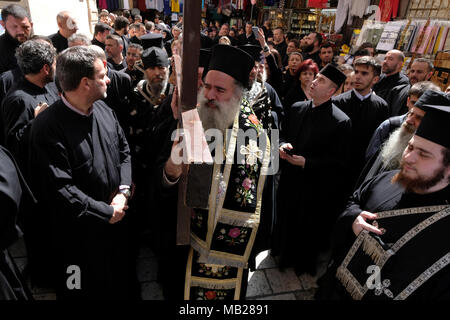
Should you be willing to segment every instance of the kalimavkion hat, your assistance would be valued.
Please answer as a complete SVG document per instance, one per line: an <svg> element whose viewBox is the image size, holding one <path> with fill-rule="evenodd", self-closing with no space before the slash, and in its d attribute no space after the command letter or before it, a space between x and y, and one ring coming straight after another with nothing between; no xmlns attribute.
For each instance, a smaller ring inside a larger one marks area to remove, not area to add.
<svg viewBox="0 0 450 320"><path fill-rule="evenodd" d="M142 55L142 62L145 70L146 68L159 66L162 67L168 67L169 65L169 61L167 53L165 50L158 47L152 47L145 50Z"/></svg>
<svg viewBox="0 0 450 320"><path fill-rule="evenodd" d="M247 45L242 45L238 47L240 49L252 56L255 61L256 62L260 62L261 58L261 53L262 49L261 46L257 45L245 44Z"/></svg>
<svg viewBox="0 0 450 320"><path fill-rule="evenodd" d="M209 71L216 70L224 73L232 77L237 81L241 83L244 87L248 85L250 72L254 66L254 60L249 54L242 50L229 45L223 44L217 44L212 49L212 53L209 65Z"/></svg>
<svg viewBox="0 0 450 320"><path fill-rule="evenodd" d="M319 73L326 77L336 84L338 88L344 83L346 79L346 75L335 67L335 66L331 64L327 64L326 66L319 71Z"/></svg>
<svg viewBox="0 0 450 320"><path fill-rule="evenodd" d="M143 49L145 50L151 47L157 47L162 48L164 47L163 38L161 34L152 33L148 33L148 34L142 36L140 39Z"/></svg>
<svg viewBox="0 0 450 320"><path fill-rule="evenodd" d="M446 148L450 149L450 96L442 92L427 90L418 100L415 105L419 103L419 107L425 111L425 114L415 134L416 135L440 145Z"/></svg>

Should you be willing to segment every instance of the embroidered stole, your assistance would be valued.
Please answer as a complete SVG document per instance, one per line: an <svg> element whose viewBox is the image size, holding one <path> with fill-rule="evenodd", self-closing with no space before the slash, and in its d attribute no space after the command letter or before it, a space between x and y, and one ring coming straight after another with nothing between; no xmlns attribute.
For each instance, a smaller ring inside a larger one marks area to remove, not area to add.
<svg viewBox="0 0 450 320"><path fill-rule="evenodd" d="M225 165L214 163L212 179L207 209L192 209L191 226L191 249L186 270L185 299L226 300L239 299L243 272L246 267L255 239L260 219L262 195L268 167L270 160L270 142L247 100L243 98L241 102L240 112L236 115L226 151ZM240 128L253 131L255 137L259 137L259 145L263 146L261 150L257 142L250 138L248 144L238 147L238 132ZM245 155L246 163L235 163L237 152Z"/></svg>
<svg viewBox="0 0 450 320"><path fill-rule="evenodd" d="M448 242L440 238L442 232L434 229L441 223L448 224L450 212L450 205L423 207L388 211L377 213L377 223L384 227L391 224L393 230L395 225L402 227L406 231L388 239L384 236L378 236L364 229L359 235L347 254L344 260L337 270L336 276L354 300L359 300L366 298L388 298L396 300L403 300L407 298L435 274L450 264L450 257ZM380 277L377 285L373 286L375 277L371 277L371 272L377 268ZM405 219L410 219L406 226ZM390 230L388 226L386 236Z"/></svg>

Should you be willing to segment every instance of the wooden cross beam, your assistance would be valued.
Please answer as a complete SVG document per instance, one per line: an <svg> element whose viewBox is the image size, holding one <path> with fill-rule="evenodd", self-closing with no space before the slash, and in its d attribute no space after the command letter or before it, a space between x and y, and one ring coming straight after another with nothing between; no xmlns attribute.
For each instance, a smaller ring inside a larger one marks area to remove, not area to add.
<svg viewBox="0 0 450 320"><path fill-rule="evenodd" d="M181 68L181 87L178 91L180 99L179 104L179 120L181 125L181 113L195 108L197 103L197 81L200 46L201 1L202 0L190 0L184 2L183 17L183 38ZM185 204L185 199L187 180L187 165L183 165L183 173L179 184L178 203L177 226L177 245L186 245L190 243L190 210Z"/></svg>

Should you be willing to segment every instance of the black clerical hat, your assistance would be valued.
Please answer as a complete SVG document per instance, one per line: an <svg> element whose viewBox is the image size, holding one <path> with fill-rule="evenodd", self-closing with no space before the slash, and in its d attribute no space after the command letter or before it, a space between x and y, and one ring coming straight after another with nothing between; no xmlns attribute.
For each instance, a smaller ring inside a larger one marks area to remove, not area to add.
<svg viewBox="0 0 450 320"><path fill-rule="evenodd" d="M443 93L430 90L427 90L416 103L415 106L421 99L420 108L424 107L425 114L415 134L423 138L450 149L450 98L448 94Z"/></svg>
<svg viewBox="0 0 450 320"><path fill-rule="evenodd" d="M427 111L427 106L444 106L449 107L450 105L450 96L445 94L445 93L429 89L422 94L422 95L414 104L415 107L419 107L425 111Z"/></svg>
<svg viewBox="0 0 450 320"><path fill-rule="evenodd" d="M142 62L145 70L146 68L159 66L162 67L168 67L169 65L169 61L167 53L165 50L158 47L152 47L145 50L142 55Z"/></svg>
<svg viewBox="0 0 450 320"><path fill-rule="evenodd" d="M157 47L162 48L164 47L163 38L161 34L150 33L145 35L144 35L140 38L142 46L144 50L151 47Z"/></svg>
<svg viewBox="0 0 450 320"><path fill-rule="evenodd" d="M346 75L335 67L335 66L331 64L327 64L326 66L319 71L319 73L326 77L336 84L339 87L344 83L346 79Z"/></svg>
<svg viewBox="0 0 450 320"><path fill-rule="evenodd" d="M250 72L254 66L254 61L252 57L244 51L229 45L223 44L216 44L212 49L212 55L210 61L209 67L209 71L216 70L225 73L232 77L239 82L244 86L248 86L249 76Z"/></svg>
<svg viewBox="0 0 450 320"><path fill-rule="evenodd" d="M199 67L202 67L207 68L209 64L211 55L211 50L209 49L200 49L199 62Z"/></svg>
<svg viewBox="0 0 450 320"><path fill-rule="evenodd" d="M261 61L261 53L262 49L261 46L246 44L247 45L243 45L239 46L239 48L247 53L252 56L256 63Z"/></svg>

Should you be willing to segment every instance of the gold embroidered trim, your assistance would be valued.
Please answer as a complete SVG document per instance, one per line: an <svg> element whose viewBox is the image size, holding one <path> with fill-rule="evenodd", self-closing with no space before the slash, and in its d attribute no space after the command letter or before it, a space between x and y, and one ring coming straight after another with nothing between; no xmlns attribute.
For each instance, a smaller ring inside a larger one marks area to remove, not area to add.
<svg viewBox="0 0 450 320"><path fill-rule="evenodd" d="M426 270L398 295L394 300L404 300L407 298L415 291L424 283L428 280L435 274L450 264L450 253L448 253L430 267Z"/></svg>
<svg viewBox="0 0 450 320"><path fill-rule="evenodd" d="M401 249L404 245L422 231L436 222L450 214L450 206L444 205L442 206L435 206L412 208L398 210L394 210L377 213L378 219L413 214L417 214L438 212L423 221L411 229L396 242L393 247L386 251L380 246L374 245L375 240L369 234L368 230L363 230L359 235L350 249L344 260L337 270L336 277L343 285L354 300L360 300L367 293L368 288L365 282L363 287L354 276L350 272L347 267L361 245L363 251L369 255L378 267L383 268L388 259Z"/></svg>

